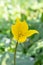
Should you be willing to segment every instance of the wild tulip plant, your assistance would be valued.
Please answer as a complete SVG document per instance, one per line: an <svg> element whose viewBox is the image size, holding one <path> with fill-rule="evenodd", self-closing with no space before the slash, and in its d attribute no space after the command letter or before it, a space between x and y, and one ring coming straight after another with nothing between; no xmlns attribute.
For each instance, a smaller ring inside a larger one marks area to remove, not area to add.
<svg viewBox="0 0 43 65"><path fill-rule="evenodd" d="M18 44L21 43L25 42L27 38L31 36L36 33L38 33L38 31L36 30L29 30L28 25L25 20L21 22L19 18L18 19L17 17L16 22L15 24L11 26L11 30L13 35L13 39L15 39L17 41L14 54L14 65L16 65L16 53Z"/></svg>

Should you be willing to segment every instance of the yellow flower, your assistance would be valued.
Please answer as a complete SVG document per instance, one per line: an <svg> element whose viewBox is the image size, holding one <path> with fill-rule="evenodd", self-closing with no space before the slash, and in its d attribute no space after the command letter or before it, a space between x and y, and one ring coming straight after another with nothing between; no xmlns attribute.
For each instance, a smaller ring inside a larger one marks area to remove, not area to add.
<svg viewBox="0 0 43 65"><path fill-rule="evenodd" d="M27 37L29 37L36 33L38 33L38 31L36 30L29 30L28 25L25 21L21 22L18 18L16 21L16 24L11 26L11 30L14 38L15 40L21 43L25 41L26 41Z"/></svg>

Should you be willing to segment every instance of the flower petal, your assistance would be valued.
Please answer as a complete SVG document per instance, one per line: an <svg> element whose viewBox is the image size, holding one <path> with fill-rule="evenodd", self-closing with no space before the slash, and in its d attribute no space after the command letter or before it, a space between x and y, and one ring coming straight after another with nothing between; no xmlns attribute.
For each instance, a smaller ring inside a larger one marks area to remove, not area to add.
<svg viewBox="0 0 43 65"><path fill-rule="evenodd" d="M27 34L27 37L29 37L33 35L33 34L40 33L36 30L29 30Z"/></svg>
<svg viewBox="0 0 43 65"><path fill-rule="evenodd" d="M25 20L22 22L23 29L29 30L28 29L28 25Z"/></svg>
<svg viewBox="0 0 43 65"><path fill-rule="evenodd" d="M16 18L16 23L20 23L21 22L19 18Z"/></svg>
<svg viewBox="0 0 43 65"><path fill-rule="evenodd" d="M12 25L11 28L12 34L14 35L18 35L18 32L16 28L16 25Z"/></svg>
<svg viewBox="0 0 43 65"><path fill-rule="evenodd" d="M24 35L27 33L28 29L28 24L24 21L23 20L21 30Z"/></svg>
<svg viewBox="0 0 43 65"><path fill-rule="evenodd" d="M20 37L18 41L18 42L22 43L26 41L27 37L25 36L21 37Z"/></svg>

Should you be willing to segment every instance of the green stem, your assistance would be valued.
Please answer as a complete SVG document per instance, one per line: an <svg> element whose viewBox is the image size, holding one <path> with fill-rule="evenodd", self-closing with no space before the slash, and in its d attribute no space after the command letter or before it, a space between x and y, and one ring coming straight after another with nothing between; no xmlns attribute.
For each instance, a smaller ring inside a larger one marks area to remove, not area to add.
<svg viewBox="0 0 43 65"><path fill-rule="evenodd" d="M14 65L16 65L16 54L18 43L17 41L16 45L14 55Z"/></svg>

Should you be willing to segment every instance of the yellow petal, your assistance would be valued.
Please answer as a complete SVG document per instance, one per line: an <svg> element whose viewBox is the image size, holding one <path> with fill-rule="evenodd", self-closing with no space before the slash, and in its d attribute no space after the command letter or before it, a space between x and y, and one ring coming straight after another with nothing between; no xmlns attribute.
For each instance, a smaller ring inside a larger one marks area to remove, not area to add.
<svg viewBox="0 0 43 65"><path fill-rule="evenodd" d="M22 29L21 29L23 34L25 34L27 32L28 28L28 25L25 20L24 22L23 20L22 25Z"/></svg>
<svg viewBox="0 0 43 65"><path fill-rule="evenodd" d="M22 22L22 24L23 28L27 30L28 30L28 25L25 20Z"/></svg>
<svg viewBox="0 0 43 65"><path fill-rule="evenodd" d="M22 28L22 23L18 17L16 20L16 25L15 23L17 31L17 32L21 32L20 31Z"/></svg>
<svg viewBox="0 0 43 65"><path fill-rule="evenodd" d="M27 37L29 37L33 35L33 34L40 33L36 30L29 30L27 34Z"/></svg>
<svg viewBox="0 0 43 65"><path fill-rule="evenodd" d="M18 41L18 42L22 43L26 41L27 37L25 36L21 37L20 37Z"/></svg>
<svg viewBox="0 0 43 65"><path fill-rule="evenodd" d="M19 18L16 18L16 23L17 23L21 22Z"/></svg>
<svg viewBox="0 0 43 65"><path fill-rule="evenodd" d="M17 28L16 30L16 25L12 25L11 28L12 34L14 35L18 35Z"/></svg>
<svg viewBox="0 0 43 65"><path fill-rule="evenodd" d="M19 41L18 40L18 36L16 35L14 35L13 40Z"/></svg>
<svg viewBox="0 0 43 65"><path fill-rule="evenodd" d="M28 23L27 25L26 21L21 22L19 18L16 19L16 24L15 24L17 28L18 29L22 31L22 32L26 32L28 29Z"/></svg>

